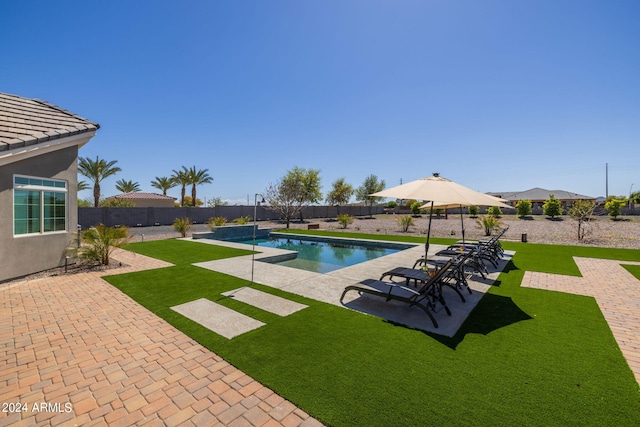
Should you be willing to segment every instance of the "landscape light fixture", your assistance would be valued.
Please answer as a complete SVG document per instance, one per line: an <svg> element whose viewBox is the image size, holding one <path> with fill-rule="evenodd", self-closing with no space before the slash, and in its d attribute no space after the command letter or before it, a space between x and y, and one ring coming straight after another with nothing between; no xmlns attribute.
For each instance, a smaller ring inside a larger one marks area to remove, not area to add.
<svg viewBox="0 0 640 427"><path fill-rule="evenodd" d="M257 211L258 195L261 199L261 203L265 203L264 196L260 193L255 193L254 198L254 206L253 229L253 240L252 253L251 276L251 282L254 283L254 272L255 252L256 238L257 222Z"/></svg>

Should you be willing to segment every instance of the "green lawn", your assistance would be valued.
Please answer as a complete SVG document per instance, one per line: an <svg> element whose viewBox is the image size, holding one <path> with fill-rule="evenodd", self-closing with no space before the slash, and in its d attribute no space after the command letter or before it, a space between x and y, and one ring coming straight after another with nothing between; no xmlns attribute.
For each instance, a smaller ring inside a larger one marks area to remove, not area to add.
<svg viewBox="0 0 640 427"><path fill-rule="evenodd" d="M472 425L563 425L630 426L640 425L640 395L638 386L593 298L519 287L525 270L578 275L578 271L571 256L585 256L640 261L640 251L510 243L504 247L518 251L495 285L481 301L456 335L450 338L401 327L377 318L258 285L233 277L192 266L193 262L241 255L249 252L186 241L167 240L130 244L128 249L174 263L175 267L106 277L109 282L211 350L328 425L343 426ZM228 340L173 312L168 307L204 297L265 322L266 326ZM242 303L221 297L220 293L241 286L249 286L307 304L308 308L283 318ZM349 237L413 241L422 241L412 237L353 234ZM630 271L638 276L639 269L630 266ZM333 234L326 231L305 234Z"/></svg>

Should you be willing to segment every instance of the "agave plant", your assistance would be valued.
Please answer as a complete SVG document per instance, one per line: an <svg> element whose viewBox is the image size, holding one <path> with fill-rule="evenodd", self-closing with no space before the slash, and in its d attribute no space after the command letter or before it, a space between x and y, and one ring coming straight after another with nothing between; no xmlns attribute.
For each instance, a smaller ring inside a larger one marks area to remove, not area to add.
<svg viewBox="0 0 640 427"><path fill-rule="evenodd" d="M128 231L127 227L114 228L100 224L83 232L81 240L83 244L78 248L78 254L80 258L98 262L103 265L109 265L111 253L117 248L124 246L129 240Z"/></svg>

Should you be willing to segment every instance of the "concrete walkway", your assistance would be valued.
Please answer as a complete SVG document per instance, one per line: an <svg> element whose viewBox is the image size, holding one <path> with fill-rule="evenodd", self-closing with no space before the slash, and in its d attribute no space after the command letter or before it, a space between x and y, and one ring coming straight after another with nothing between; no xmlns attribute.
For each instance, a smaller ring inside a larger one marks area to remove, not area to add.
<svg viewBox="0 0 640 427"><path fill-rule="evenodd" d="M638 262L634 262L573 257L583 277L526 271L521 286L526 287L558 291L594 297L600 308L622 352L635 376L636 380L640 383L640 282L620 265L640 265Z"/></svg>
<svg viewBox="0 0 640 427"><path fill-rule="evenodd" d="M36 425L77 426L105 425L114 426L207 426L218 425L241 426L321 426L316 420L179 331L100 278L102 273L85 273L0 285L0 403L20 403L16 413L0 412L0 426L32 426ZM121 273L169 266L165 262L119 250L113 258L130 266L112 272Z"/></svg>

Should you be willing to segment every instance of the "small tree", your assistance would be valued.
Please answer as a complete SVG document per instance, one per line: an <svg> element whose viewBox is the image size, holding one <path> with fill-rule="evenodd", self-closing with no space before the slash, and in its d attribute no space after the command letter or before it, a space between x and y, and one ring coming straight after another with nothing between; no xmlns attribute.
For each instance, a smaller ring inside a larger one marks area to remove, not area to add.
<svg viewBox="0 0 640 427"><path fill-rule="evenodd" d="M621 209L623 205L624 207L625 201L626 200L617 199L613 199L614 198L611 199L605 203L605 208L608 212L609 215L616 221L617 217L621 215Z"/></svg>
<svg viewBox="0 0 640 427"><path fill-rule="evenodd" d="M327 194L326 201L330 206L336 206L337 211L338 215L340 215L339 211L340 205L344 205L348 203L355 191L353 187L350 184L346 183L345 178L338 178L332 185L332 190Z"/></svg>
<svg viewBox="0 0 640 427"><path fill-rule="evenodd" d="M378 176L371 174L366 178L362 185L356 191L356 198L361 201L364 201L368 207L369 213L369 217L372 218L372 208L374 203L382 199L382 197L371 196L371 194L378 192L383 190L385 186L385 180L378 180Z"/></svg>
<svg viewBox="0 0 640 427"><path fill-rule="evenodd" d="M387 204L387 208L392 209L398 207L398 203L395 201L389 201Z"/></svg>
<svg viewBox="0 0 640 427"><path fill-rule="evenodd" d="M531 215L532 213L532 204L531 200L519 200L516 205L516 209L517 215L521 219Z"/></svg>
<svg viewBox="0 0 640 427"><path fill-rule="evenodd" d="M570 217L577 221L578 227L578 240L581 241L585 238L586 230L585 224L590 220L592 216L596 206L593 202L586 200L577 200L573 205L568 212Z"/></svg>
<svg viewBox="0 0 640 427"><path fill-rule="evenodd" d="M293 217L301 211L302 207L299 201L301 200L301 190L299 185L294 181L285 177L275 184L270 184L265 191L265 197L269 205L267 208L279 214L280 218L286 222L286 228L290 228L290 222Z"/></svg>
<svg viewBox="0 0 640 427"><path fill-rule="evenodd" d="M102 265L109 265L111 253L117 248L124 246L129 240L127 227L113 228L100 224L82 232L81 238L83 245L78 250L79 257L84 259L96 261Z"/></svg>
<svg viewBox="0 0 640 427"><path fill-rule="evenodd" d="M562 208L559 200L555 198L555 197L552 193L549 198L543 205L543 213L553 219L557 216L562 216Z"/></svg>
<svg viewBox="0 0 640 427"><path fill-rule="evenodd" d="M473 205L468 207L468 211L471 217L475 218L476 217L477 217L479 210L478 206L475 206Z"/></svg>
<svg viewBox="0 0 640 427"><path fill-rule="evenodd" d="M396 221L401 228L402 233L403 232L408 232L409 228L414 225L414 222L412 217L408 215L402 215L404 216L399 216L396 220Z"/></svg>
<svg viewBox="0 0 640 427"><path fill-rule="evenodd" d="M184 218L176 218L174 221L173 226L176 231L180 233L182 238L186 237L187 232L191 229L192 222L191 222L190 218L186 217Z"/></svg>

